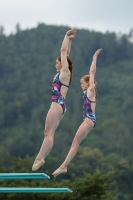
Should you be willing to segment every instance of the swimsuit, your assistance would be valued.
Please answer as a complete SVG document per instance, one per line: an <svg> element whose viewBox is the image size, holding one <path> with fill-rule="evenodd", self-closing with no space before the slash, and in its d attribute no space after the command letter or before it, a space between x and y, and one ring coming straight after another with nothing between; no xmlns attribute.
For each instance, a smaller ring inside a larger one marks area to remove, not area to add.
<svg viewBox="0 0 133 200"><path fill-rule="evenodd" d="M88 99L87 95L87 91L84 91L83 94L83 121L86 117L87 118L91 119L94 123L94 128L96 125L96 119L95 114L92 110L91 107L91 103L96 103L96 101L92 101Z"/></svg>
<svg viewBox="0 0 133 200"><path fill-rule="evenodd" d="M62 107L63 111L62 116L66 111L66 106L65 99L61 94L61 90L60 92L62 84L63 86L70 87L66 85L61 83L59 79L59 73L57 73L54 77L52 85L52 92L51 101L54 102L58 103Z"/></svg>

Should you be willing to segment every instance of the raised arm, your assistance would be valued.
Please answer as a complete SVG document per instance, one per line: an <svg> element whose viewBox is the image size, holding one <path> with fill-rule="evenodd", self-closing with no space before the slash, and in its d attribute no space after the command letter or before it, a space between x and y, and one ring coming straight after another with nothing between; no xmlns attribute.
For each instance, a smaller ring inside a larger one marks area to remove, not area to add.
<svg viewBox="0 0 133 200"><path fill-rule="evenodd" d="M73 39L69 38L68 47L67 52L67 56L71 55L70 54L71 46L72 40Z"/></svg>
<svg viewBox="0 0 133 200"><path fill-rule="evenodd" d="M77 29L75 28L71 30L69 30L66 34L68 35L69 39L67 51L67 55L69 56L71 48L72 39L76 36L76 33Z"/></svg>
<svg viewBox="0 0 133 200"><path fill-rule="evenodd" d="M71 47L71 43L72 39L76 36L76 33L77 29L75 28L73 29L72 29L68 31L67 32L65 35L65 36L62 43L61 50L61 60L62 68L68 68L67 56L69 56Z"/></svg>
<svg viewBox="0 0 133 200"><path fill-rule="evenodd" d="M89 74L90 75L89 86L90 89L94 89L95 85L94 83L94 79L96 71L96 68L97 58L102 49L103 48L99 49L98 49L93 56L93 57L90 69Z"/></svg>

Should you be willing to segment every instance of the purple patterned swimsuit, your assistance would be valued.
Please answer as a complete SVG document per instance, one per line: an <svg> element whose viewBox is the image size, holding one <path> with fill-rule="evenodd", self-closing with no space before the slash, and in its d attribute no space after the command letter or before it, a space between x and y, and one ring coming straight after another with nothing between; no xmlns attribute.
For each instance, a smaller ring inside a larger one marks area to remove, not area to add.
<svg viewBox="0 0 133 200"><path fill-rule="evenodd" d="M87 91L83 91L83 121L86 117L87 118L91 119L94 123L94 128L96 125L96 119L95 114L92 110L91 107L91 103L96 103L96 101L90 101L87 96Z"/></svg>
<svg viewBox="0 0 133 200"><path fill-rule="evenodd" d="M66 111L66 105L64 97L62 96L60 91L61 89L62 84L63 86L70 87L66 85L65 85L60 82L59 77L59 73L57 73L54 77L52 85L52 93L51 100L52 102L56 102L56 103L60 104L63 110L62 116Z"/></svg>

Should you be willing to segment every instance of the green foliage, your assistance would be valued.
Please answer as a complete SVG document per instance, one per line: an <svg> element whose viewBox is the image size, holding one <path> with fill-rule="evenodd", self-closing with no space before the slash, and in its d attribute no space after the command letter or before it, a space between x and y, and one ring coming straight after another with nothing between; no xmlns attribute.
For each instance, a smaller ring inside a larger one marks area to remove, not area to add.
<svg viewBox="0 0 133 200"><path fill-rule="evenodd" d="M96 126L82 143L78 153L70 165L68 173L64 176L68 182L72 178L73 173L77 173L79 177L83 177L84 172L93 174L97 168L103 173L113 172L112 182L114 188L111 192L118 196L119 200L132 200L132 192L133 188L132 184L133 154L132 148L133 144L132 135L133 125L132 121L133 117L133 86L133 57L133 45L130 41L129 35L123 35L119 37L117 34L108 32L104 34L97 32L82 29L77 31L77 35L72 44L71 55L74 65L74 70L72 83L66 98L67 108L67 112L61 122L55 134L55 141L53 149L47 158L46 163L43 169L49 173L53 172L61 163L64 159L70 147L74 135L82 121L82 93L79 81L81 76L88 73L93 54L95 50L102 47L103 49L98 59L96 78L99 97L96 110L97 124ZM7 151L19 161L18 166L9 170L27 171L31 170L32 163L42 143L45 117L50 106L50 98L51 84L55 71L55 62L56 58L60 53L60 47L65 33L70 27L56 26L48 26L44 24L38 24L37 28L21 31L19 23L16 27L16 34L12 34L8 36L4 36L4 27L0 27L0 122L0 150L1 156L4 160L5 171L11 164L5 159ZM26 162L28 164L20 168L26 155L28 155ZM13 165L17 162L15 159Z"/></svg>
<svg viewBox="0 0 133 200"><path fill-rule="evenodd" d="M66 200L68 199L73 200L81 200L79 199L87 200L85 199L94 200L107 200L107 198L110 200L116 200L118 199L114 197L109 194L109 192L111 185L107 182L111 179L112 173L103 174L102 175L100 171L96 171L93 175L88 174L84 174L84 178L77 178L74 174L71 180L63 180L59 182L55 179L49 180L0 180L0 187L33 187L60 188L67 187L73 191L73 193L64 193L60 194L56 193L50 193L52 194L47 193L37 194L39 193L27 194L1 194L1 199L23 199L28 200L29 198L34 200L35 199L40 199L59 200L57 199ZM10 167L5 169L6 168L1 167L0 170L3 173L16 172L26 172L26 167L30 165L31 160L29 156L27 156L23 159L19 157L17 158L13 158L9 156L11 155L7 155L7 159L8 159L11 165Z"/></svg>

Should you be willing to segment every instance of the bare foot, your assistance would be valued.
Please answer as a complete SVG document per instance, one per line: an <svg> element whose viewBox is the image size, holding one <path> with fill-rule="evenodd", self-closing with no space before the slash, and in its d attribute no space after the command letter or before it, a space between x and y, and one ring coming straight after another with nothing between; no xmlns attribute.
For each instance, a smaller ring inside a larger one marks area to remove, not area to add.
<svg viewBox="0 0 133 200"><path fill-rule="evenodd" d="M65 167L59 167L59 168L51 174L55 177L60 174L62 173L66 173L67 172L67 168Z"/></svg>
<svg viewBox="0 0 133 200"><path fill-rule="evenodd" d="M43 158L36 158L34 162L32 167L32 171L35 171L39 169L45 162Z"/></svg>

